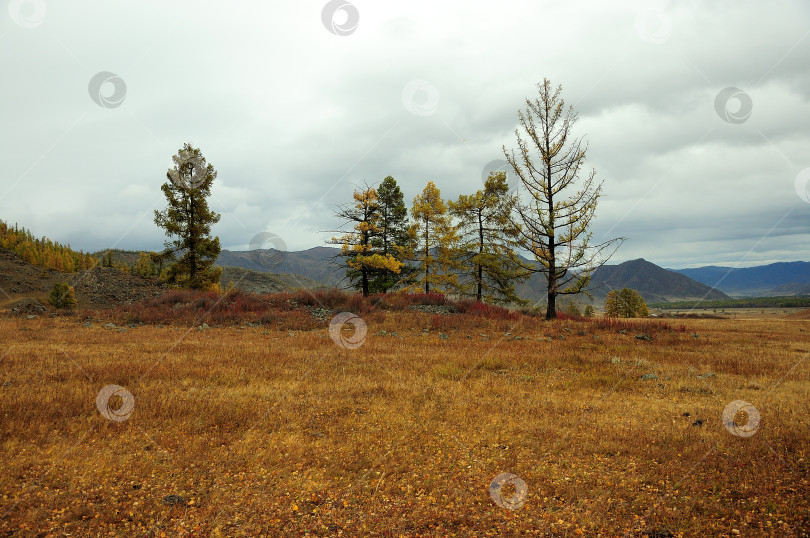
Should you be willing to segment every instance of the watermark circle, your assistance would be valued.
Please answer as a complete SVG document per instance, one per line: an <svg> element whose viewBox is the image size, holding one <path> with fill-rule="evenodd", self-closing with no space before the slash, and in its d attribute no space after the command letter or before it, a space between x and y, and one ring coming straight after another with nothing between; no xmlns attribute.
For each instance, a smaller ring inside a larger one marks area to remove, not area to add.
<svg viewBox="0 0 810 538"><path fill-rule="evenodd" d="M134 398L132 394L122 386L112 384L103 387L96 397L96 405L101 415L109 420L117 422L122 422L128 419L134 410ZM122 400L122 405L117 409L110 408L110 401L113 396L119 396Z"/></svg>
<svg viewBox="0 0 810 538"><path fill-rule="evenodd" d="M757 432L760 422L760 414L757 408L747 402L740 400L735 400L726 406L722 414L722 421L727 430L733 435L741 437L751 437ZM741 425L736 423L735 418L739 412L745 412L747 416L747 420L745 424Z"/></svg>
<svg viewBox="0 0 810 538"><path fill-rule="evenodd" d="M406 84L402 91L401 97L403 105L412 114L423 117L430 116L437 110L440 99L440 95L438 89L427 81L421 80L412 80Z"/></svg>
<svg viewBox="0 0 810 538"><path fill-rule="evenodd" d="M14 23L23 28L35 28L41 25L44 20L47 13L47 7L44 0L11 0L8 5L8 12Z"/></svg>
<svg viewBox="0 0 810 538"><path fill-rule="evenodd" d="M489 162L482 168L481 175L481 180L482 184L485 184L491 173L497 173L502 172L506 173L508 189L510 193L517 190L520 182L517 178L511 165L505 159L496 159Z"/></svg>
<svg viewBox="0 0 810 538"><path fill-rule="evenodd" d="M348 349L356 349L362 346L365 341L367 333L367 327L365 322L358 316L349 312L343 312L334 316L331 321L329 327L329 334L334 343L341 347ZM354 326L354 334L348 337L343 334L343 327L347 324Z"/></svg>
<svg viewBox="0 0 810 538"><path fill-rule="evenodd" d="M516 510L520 508L524 505L528 491L526 483L516 475L509 473L502 473L495 477L492 481L488 489L491 497L495 504L503 508L511 510ZM508 485L514 486L514 494L509 497L503 498L503 488Z"/></svg>
<svg viewBox="0 0 810 538"><path fill-rule="evenodd" d="M256 234L250 241L248 247L250 259L261 267L263 271L268 271L277 267L283 263L287 258L288 253L286 244L282 238L272 232L267 231Z"/></svg>
<svg viewBox="0 0 810 538"><path fill-rule="evenodd" d="M208 175L208 171L207 166L204 160L200 155L192 153L183 163L179 168L174 168L169 171L169 175L172 183L181 188L188 189L196 189L203 185Z"/></svg>
<svg viewBox="0 0 810 538"><path fill-rule="evenodd" d="M102 71L93 76L88 85L88 92L92 100L98 105L104 108L117 108L122 104L126 96L127 89L126 84L123 79L114 73L106 71ZM106 93L103 88L112 85L112 93Z"/></svg>
<svg viewBox="0 0 810 538"><path fill-rule="evenodd" d="M735 87L727 87L720 91L715 98L715 109L719 117L724 121L731 124L739 124L743 123L750 117L753 106L753 102L751 98L747 93L740 89ZM730 110L730 102L735 101L740 105L736 110Z"/></svg>
<svg viewBox="0 0 810 538"><path fill-rule="evenodd" d="M805 168L796 176L795 183L795 190L799 197L806 203L810 203L810 168Z"/></svg>
<svg viewBox="0 0 810 538"><path fill-rule="evenodd" d="M332 0L323 6L321 16L322 22L325 28L332 33L339 36L347 36L352 34L357 29L359 22L359 12L356 6L345 0ZM343 14L344 20L340 20L339 14Z"/></svg>
<svg viewBox="0 0 810 538"><path fill-rule="evenodd" d="M640 38L646 42L651 44L658 45L664 43L670 38L672 30L672 22L671 18L667 12L659 8L646 8L638 13L635 20L635 29Z"/></svg>

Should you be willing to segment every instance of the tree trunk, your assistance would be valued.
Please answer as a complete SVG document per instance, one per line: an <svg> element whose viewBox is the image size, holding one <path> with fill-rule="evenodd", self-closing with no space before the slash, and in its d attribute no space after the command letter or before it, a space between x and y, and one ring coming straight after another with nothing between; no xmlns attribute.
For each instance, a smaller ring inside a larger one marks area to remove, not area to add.
<svg viewBox="0 0 810 538"><path fill-rule="evenodd" d="M551 162L550 156L546 161L547 185L547 204L549 215L549 223L550 233L548 239L549 264L548 271L548 290L546 320L556 320L556 301L558 281L558 277L556 268L555 217L555 212L553 200L553 190ZM551 155L551 145L548 134L546 132L545 141L547 155ZM547 118L549 112L547 103L546 108Z"/></svg>
<svg viewBox="0 0 810 538"><path fill-rule="evenodd" d="M483 226L481 211L479 209L478 213L479 235L479 262L477 268L477 288L476 299L479 303L482 299L482 290L483 270L483 266L480 258L483 252L484 243Z"/></svg>
<svg viewBox="0 0 810 538"><path fill-rule="evenodd" d="M429 224L427 221L425 224L425 289L425 294L428 294L430 290L428 277L429 275Z"/></svg>
<svg viewBox="0 0 810 538"><path fill-rule="evenodd" d="M546 316L546 320L551 320L556 319L556 293L549 292L547 301L548 301Z"/></svg>

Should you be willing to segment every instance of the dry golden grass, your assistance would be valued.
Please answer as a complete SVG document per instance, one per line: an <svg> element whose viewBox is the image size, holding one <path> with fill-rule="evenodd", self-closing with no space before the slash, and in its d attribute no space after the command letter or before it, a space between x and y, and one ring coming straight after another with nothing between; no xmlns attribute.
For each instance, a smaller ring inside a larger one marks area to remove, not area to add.
<svg viewBox="0 0 810 538"><path fill-rule="evenodd" d="M579 322L469 320L459 329L432 329L435 317L419 313L369 314L367 341L356 351L337 347L326 330L292 332L256 327L222 327L205 330L144 326L121 331L59 318L0 320L0 428L3 472L0 478L0 536L95 536L456 535L668 535L809 535L810 487L807 452L810 441L810 323L801 321L668 320L678 330L653 332L651 342ZM720 421L724 408L735 399L751 402L762 414L759 429L750 437L733 436ZM96 394L110 383L123 386L134 395L134 413L121 423L104 418L96 408ZM529 488L523 507L513 510L499 507L487 491L494 476L506 472L519 476ZM161 501L172 493L186 501L168 506ZM658 380L639 379L654 372Z"/></svg>

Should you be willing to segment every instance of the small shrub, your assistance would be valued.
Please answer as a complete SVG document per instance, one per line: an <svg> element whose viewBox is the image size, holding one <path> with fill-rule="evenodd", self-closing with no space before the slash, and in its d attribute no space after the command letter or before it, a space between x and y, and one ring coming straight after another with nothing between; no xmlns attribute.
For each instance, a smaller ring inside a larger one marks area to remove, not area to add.
<svg viewBox="0 0 810 538"><path fill-rule="evenodd" d="M57 308L66 308L71 309L77 307L77 302L75 298L74 288L68 284L63 282L56 282L50 292L49 301L50 304Z"/></svg>
<svg viewBox="0 0 810 538"><path fill-rule="evenodd" d="M501 359L497 357L488 356L481 361L477 364L476 369L490 371L505 370L507 367L507 363Z"/></svg>
<svg viewBox="0 0 810 538"><path fill-rule="evenodd" d="M433 371L434 375L437 377L445 379L455 380L459 379L468 371L456 364L450 362L436 366Z"/></svg>

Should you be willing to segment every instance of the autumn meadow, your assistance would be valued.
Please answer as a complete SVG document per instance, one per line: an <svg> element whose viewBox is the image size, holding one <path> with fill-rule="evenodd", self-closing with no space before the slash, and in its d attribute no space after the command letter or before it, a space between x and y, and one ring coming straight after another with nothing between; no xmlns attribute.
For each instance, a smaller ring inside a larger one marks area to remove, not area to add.
<svg viewBox="0 0 810 538"><path fill-rule="evenodd" d="M0 482L3 536L675 536L807 536L810 531L808 315L791 315L766 319L565 319L554 322L494 307L441 308L430 296L389 298L385 304L334 293L320 300L335 311L353 306L358 315L330 334L329 319L302 294L282 294L254 309L260 298L237 293L225 301L215 294L175 293L144 306L32 319L7 317L0 321L3 348L0 396L3 467Z"/></svg>

